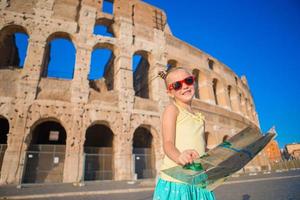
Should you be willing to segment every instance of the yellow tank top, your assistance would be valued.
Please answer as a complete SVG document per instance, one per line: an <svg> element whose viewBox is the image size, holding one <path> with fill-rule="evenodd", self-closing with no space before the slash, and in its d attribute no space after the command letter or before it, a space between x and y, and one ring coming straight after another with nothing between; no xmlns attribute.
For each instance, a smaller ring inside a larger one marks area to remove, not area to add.
<svg viewBox="0 0 300 200"><path fill-rule="evenodd" d="M184 108L175 103L173 104L178 108L179 112L176 121L176 130L175 145L177 149L181 152L188 149L193 149L198 152L201 157L205 152L204 126L204 116L200 112L193 114L188 111ZM167 169L179 165L165 155L161 166L161 170ZM181 182L167 175L161 171L160 177L165 180L175 182Z"/></svg>

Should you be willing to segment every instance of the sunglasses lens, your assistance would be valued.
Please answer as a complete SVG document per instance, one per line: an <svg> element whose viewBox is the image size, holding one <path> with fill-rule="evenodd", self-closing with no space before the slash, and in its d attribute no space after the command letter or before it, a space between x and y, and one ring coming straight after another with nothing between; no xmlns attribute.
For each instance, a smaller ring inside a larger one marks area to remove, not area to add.
<svg viewBox="0 0 300 200"><path fill-rule="evenodd" d="M184 80L187 85L192 85L194 83L194 79L191 75L191 77L188 77L185 79Z"/></svg>
<svg viewBox="0 0 300 200"><path fill-rule="evenodd" d="M174 90L178 90L182 87L182 83L178 81L174 83L173 84L173 88Z"/></svg>

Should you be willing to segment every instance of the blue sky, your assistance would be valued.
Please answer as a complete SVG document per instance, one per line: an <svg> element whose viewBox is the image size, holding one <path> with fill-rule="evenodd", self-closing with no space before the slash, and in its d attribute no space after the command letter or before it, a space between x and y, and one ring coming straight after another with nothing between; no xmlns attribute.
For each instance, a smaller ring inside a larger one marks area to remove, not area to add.
<svg viewBox="0 0 300 200"><path fill-rule="evenodd" d="M300 124L299 120L300 108L300 85L298 81L300 73L300 0L212 0L208 1L198 0L173 1L161 0L143 0L162 9L166 12L169 25L174 35L179 38L202 50L216 58L228 66L240 76L246 75L250 89L253 95L261 126L263 132L265 132L274 124L278 133L277 140L282 148L286 143L300 142Z"/></svg>
<svg viewBox="0 0 300 200"><path fill-rule="evenodd" d="M300 124L299 120L300 108L300 85L297 80L300 73L300 32L300 0L226 0L194 1L190 0L180 1L154 0L143 0L166 11L168 23L174 35L184 41L202 50L216 58L228 66L240 76L246 75L256 106L262 130L264 133L274 124L278 133L277 140L281 148L286 144L296 142L300 143ZM49 72L48 76L59 74L61 78L72 79L74 62L74 45L66 40L56 39L51 42L52 47L58 55L50 54ZM104 67L98 65L105 66L111 55L110 51L106 49L98 49L93 52L89 79L96 79L103 76ZM22 52L26 52L27 36L23 34L16 34L18 47ZM106 35L106 28L100 27L95 27L94 34ZM134 69L141 58L138 54L134 59L133 67ZM73 63L68 63L69 68L59 68L51 66L66 66L65 60L71 60ZM25 54L21 58L21 66L24 62ZM107 4L108 10L112 11L111 5ZM64 49L60 48L63 43Z"/></svg>

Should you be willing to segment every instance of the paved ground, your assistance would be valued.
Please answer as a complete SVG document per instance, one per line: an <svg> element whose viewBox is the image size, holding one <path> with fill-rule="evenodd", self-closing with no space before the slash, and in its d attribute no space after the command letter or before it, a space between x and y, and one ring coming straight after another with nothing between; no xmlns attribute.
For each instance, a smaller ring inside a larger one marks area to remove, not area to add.
<svg viewBox="0 0 300 200"><path fill-rule="evenodd" d="M19 199L52 200L133 200L151 200L154 186L153 181L147 180L146 181L130 182L122 181L114 182L110 181L92 182L86 183L86 186L80 187L69 184L26 185L21 189L17 189L16 186L4 186L0 187L0 199ZM230 178L226 183L215 190L215 193L218 200L289 200L300 200L300 170L295 171L267 174L252 174L252 176L247 176Z"/></svg>
<svg viewBox="0 0 300 200"><path fill-rule="evenodd" d="M286 172L274 174L266 175L259 175L248 177L243 179L241 178L228 182L215 190L215 192L217 199L226 200L288 200L300 200L300 171L295 171L291 172Z"/></svg>

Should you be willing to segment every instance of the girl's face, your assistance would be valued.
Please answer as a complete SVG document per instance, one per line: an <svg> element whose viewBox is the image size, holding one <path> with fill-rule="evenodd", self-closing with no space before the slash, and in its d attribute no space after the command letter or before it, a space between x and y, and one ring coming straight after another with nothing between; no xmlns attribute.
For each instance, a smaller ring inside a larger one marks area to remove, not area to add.
<svg viewBox="0 0 300 200"><path fill-rule="evenodd" d="M174 88L169 90L169 88L167 91L168 95L176 99L174 100L180 101L183 103L190 103L195 93L194 84L189 85L184 82L186 81L181 81L191 76L191 74L184 70L180 69L177 70L172 72L167 76L167 77L166 81L168 86L173 83L177 82L177 81L181 82L182 86L180 89L176 90Z"/></svg>

